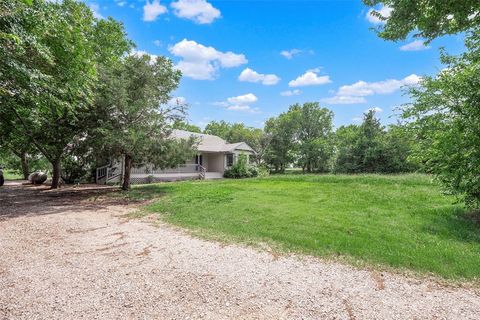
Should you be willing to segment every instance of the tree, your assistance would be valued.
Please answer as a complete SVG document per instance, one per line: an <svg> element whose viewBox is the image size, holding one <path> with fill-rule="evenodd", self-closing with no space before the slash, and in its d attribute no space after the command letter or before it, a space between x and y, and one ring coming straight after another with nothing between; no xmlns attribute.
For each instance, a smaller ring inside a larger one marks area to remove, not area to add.
<svg viewBox="0 0 480 320"><path fill-rule="evenodd" d="M175 120L172 125L171 124L172 129L176 129L188 131L191 132L200 133L203 131L199 128L201 127L196 126L185 121L177 120Z"/></svg>
<svg viewBox="0 0 480 320"><path fill-rule="evenodd" d="M434 174L442 183L446 190L463 199L468 206L474 208L480 208L480 61L480 27L468 33L466 41L467 51L459 56L451 56L442 52L441 59L446 67L434 77L424 77L420 87L411 88L410 92L413 102L405 106L403 117L411 121L410 126L415 131L420 145L416 150L415 155L424 165L426 170Z"/></svg>
<svg viewBox="0 0 480 320"><path fill-rule="evenodd" d="M204 130L204 134L214 135L218 136L228 141L231 125L224 121L222 120L218 122L216 121L212 121L207 124Z"/></svg>
<svg viewBox="0 0 480 320"><path fill-rule="evenodd" d="M297 105L291 106L288 112L296 114L295 118L298 123L296 127L298 130L296 137L299 145L298 152L299 157L298 161L302 168L308 172L314 171L319 171L323 172L328 171L330 164L330 160L333 154L333 145L332 141L333 133L333 112L325 108L320 108L319 103L314 102L304 103L303 106Z"/></svg>
<svg viewBox="0 0 480 320"><path fill-rule="evenodd" d="M92 135L95 140L102 141L103 151L115 158L123 155L125 170L122 188L127 191L130 187L130 176L131 168L135 165L152 164L160 168L173 167L184 162L194 155L194 140L175 140L169 137L170 131L168 124L182 119L185 111L181 105L170 106L166 105L172 91L177 88L181 75L180 71L174 69L173 63L165 57L159 57L152 59L147 55L139 56L131 55L124 58L122 63L113 68L102 68L100 85L96 99L96 106L100 121L96 130Z"/></svg>
<svg viewBox="0 0 480 320"><path fill-rule="evenodd" d="M284 112L277 117L273 117L267 120L265 126L265 132L270 138L270 142L265 152L265 162L268 164L273 166L277 172L284 172L286 167L296 159L296 146L295 135L297 131L297 125L298 123L294 118L292 113Z"/></svg>
<svg viewBox="0 0 480 320"><path fill-rule="evenodd" d="M20 1L0 2L3 10L0 16L1 35L0 68L2 75L0 97L2 105L0 118L11 118L12 113L18 126L15 135L25 135L48 160L53 167L52 188L57 188L61 172L61 159L70 148L75 140L82 139L86 131L93 124L86 120L91 118L93 96L96 85L98 66L113 64L131 48L131 44L126 38L122 25L112 19L104 20L96 20L87 5L71 0L65 0L61 2L51 2L35 1L34 6L27 6Z"/></svg>
<svg viewBox="0 0 480 320"><path fill-rule="evenodd" d="M373 14L386 23L378 27L379 36L387 40L400 40L404 39L413 31L417 32L414 37L423 38L429 40L448 34L454 34L470 30L480 24L480 2L477 0L463 0L459 1L443 0L428 0L424 1L410 0L362 0L367 6L374 6L381 4L391 9L389 17L382 16L380 12L374 10Z"/></svg>
<svg viewBox="0 0 480 320"><path fill-rule="evenodd" d="M259 163L262 161L266 148L268 145L269 139L262 129L246 126L242 123L228 123L222 120L223 121L210 121L205 128L204 133L218 136L230 143L245 142L255 150L256 154L256 162Z"/></svg>

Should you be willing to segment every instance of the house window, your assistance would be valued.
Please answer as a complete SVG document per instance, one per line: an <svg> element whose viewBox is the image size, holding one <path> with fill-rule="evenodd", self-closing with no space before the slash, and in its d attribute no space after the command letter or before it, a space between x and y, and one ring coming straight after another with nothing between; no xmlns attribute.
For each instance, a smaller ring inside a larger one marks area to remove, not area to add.
<svg viewBox="0 0 480 320"><path fill-rule="evenodd" d="M232 154L228 154L226 155L227 167L233 166L234 160L234 155Z"/></svg>

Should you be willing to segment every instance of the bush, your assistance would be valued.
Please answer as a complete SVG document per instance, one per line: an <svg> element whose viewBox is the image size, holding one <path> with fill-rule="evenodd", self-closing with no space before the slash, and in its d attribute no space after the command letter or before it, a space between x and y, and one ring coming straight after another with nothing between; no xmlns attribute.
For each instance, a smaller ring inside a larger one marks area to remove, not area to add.
<svg viewBox="0 0 480 320"><path fill-rule="evenodd" d="M236 179L243 178L257 177L259 175L259 171L257 167L247 164L247 160L246 156L242 154L242 155L239 156L237 163L236 163L231 167L224 172L224 177L227 178L232 178Z"/></svg>

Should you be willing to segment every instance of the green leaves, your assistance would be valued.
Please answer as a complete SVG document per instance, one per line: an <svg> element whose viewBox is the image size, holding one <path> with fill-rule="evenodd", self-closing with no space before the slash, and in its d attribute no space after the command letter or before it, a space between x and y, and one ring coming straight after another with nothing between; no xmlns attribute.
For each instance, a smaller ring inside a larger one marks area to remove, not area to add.
<svg viewBox="0 0 480 320"><path fill-rule="evenodd" d="M459 56L450 56L443 53L442 60L446 65L444 69L435 77L425 77L420 88L412 88L409 92L414 101L405 107L403 115L404 119L411 119L410 127L415 131L419 145L415 150L415 157L425 164L426 169L430 172L435 174L449 193L455 194L469 206L476 208L480 208L480 71L480 30L477 28L468 34L466 42L467 51Z"/></svg>
<svg viewBox="0 0 480 320"><path fill-rule="evenodd" d="M374 8L379 5L383 5L392 9L391 13L385 23L377 28L379 36L387 40L402 40L408 37L411 32L416 32L413 36L426 39L429 41L446 34L454 34L470 30L480 25L480 2L477 0L463 0L459 1L437 0L418 1L416 0L362 0L366 5Z"/></svg>

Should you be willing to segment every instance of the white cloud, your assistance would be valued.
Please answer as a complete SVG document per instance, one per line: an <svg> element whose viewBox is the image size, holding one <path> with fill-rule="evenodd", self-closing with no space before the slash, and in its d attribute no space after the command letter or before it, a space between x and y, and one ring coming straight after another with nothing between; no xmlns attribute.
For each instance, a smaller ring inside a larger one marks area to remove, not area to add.
<svg viewBox="0 0 480 320"><path fill-rule="evenodd" d="M116 0L116 4L121 7L125 6L127 3L126 1L120 1Z"/></svg>
<svg viewBox="0 0 480 320"><path fill-rule="evenodd" d="M264 85L273 85L277 84L280 80L280 78L274 74L260 74L253 70L249 68L245 68L238 77L239 81L258 83L259 82L263 84Z"/></svg>
<svg viewBox="0 0 480 320"><path fill-rule="evenodd" d="M284 91L279 94L282 96L288 96L286 97L291 96L300 95L301 93L302 92L298 89L294 89L296 90L290 90Z"/></svg>
<svg viewBox="0 0 480 320"><path fill-rule="evenodd" d="M257 108L253 108L247 105L233 105L228 107L227 106L227 110L236 111L246 112L251 113L258 114L262 112Z"/></svg>
<svg viewBox="0 0 480 320"><path fill-rule="evenodd" d="M364 111L366 112L366 113L370 111L372 111L376 113L380 113L383 112L383 109L382 109L378 107L372 107L374 108L370 108Z"/></svg>
<svg viewBox="0 0 480 320"><path fill-rule="evenodd" d="M416 85L420 81L420 77L414 74L412 74L400 80L394 79L390 79L383 81L375 82L371 82L359 81L351 85L347 85L343 86L338 90L337 95L342 96L354 96L361 97L368 96L376 94L387 94L392 93L398 90L403 86L409 86Z"/></svg>
<svg viewBox="0 0 480 320"><path fill-rule="evenodd" d="M183 40L170 47L169 50L173 55L183 58L177 65L177 68L182 71L183 75L198 80L213 80L219 68L230 68L239 66L248 62L247 58L242 54L236 54L232 52L221 52L212 47L207 47L194 41L183 39Z"/></svg>
<svg viewBox="0 0 480 320"><path fill-rule="evenodd" d="M258 99L254 94L250 93L242 95L233 97L226 98L226 101L215 102L212 104L226 108L226 110L237 111L252 113L256 114L261 113L260 109L255 107L251 107L250 104L255 103Z"/></svg>
<svg viewBox="0 0 480 320"><path fill-rule="evenodd" d="M204 0L179 0L176 2L172 2L170 7L174 8L174 13L177 17L184 18L191 20L199 24L207 24L211 23L216 19L220 17L221 15L220 11L212 6L211 4Z"/></svg>
<svg viewBox="0 0 480 320"><path fill-rule="evenodd" d="M160 47L161 45L162 47L162 42L159 40L154 40L153 42L155 45Z"/></svg>
<svg viewBox="0 0 480 320"><path fill-rule="evenodd" d="M382 5L379 9L369 9L366 15L366 19L370 22L374 24L381 24L385 23L385 20L383 20L376 16L372 14L374 11L380 13L381 16L387 19L391 16L392 8L385 6Z"/></svg>
<svg viewBox="0 0 480 320"><path fill-rule="evenodd" d="M414 40L416 41L411 42L400 47L400 50L403 51L417 51L426 50L430 48L430 47L425 45L423 41L419 40Z"/></svg>
<svg viewBox="0 0 480 320"><path fill-rule="evenodd" d="M314 85L321 85L326 84L331 82L329 76L319 76L318 74L319 70L317 69L312 69L314 70L309 70L305 73L294 80L290 81L288 85L291 87L309 86Z"/></svg>
<svg viewBox="0 0 480 320"><path fill-rule="evenodd" d="M290 50L284 50L280 52L281 55L288 59L291 59L296 55L300 54L303 51L299 49L292 49Z"/></svg>
<svg viewBox="0 0 480 320"><path fill-rule="evenodd" d="M333 97L321 99L320 101L331 104L358 104L367 102L365 97L377 94L389 94L399 90L402 86L412 86L416 85L420 82L421 78L414 74L412 74L400 80L394 79L389 79L384 81L374 82L359 81L351 85L345 85L339 88Z"/></svg>
<svg viewBox="0 0 480 320"><path fill-rule="evenodd" d="M94 18L99 19L104 19L104 18L100 13L100 6L98 4L94 3L93 3L89 5L89 7L91 10L93 14Z"/></svg>
<svg viewBox="0 0 480 320"><path fill-rule="evenodd" d="M247 94L228 98L227 101L232 104L247 104L256 102L258 99L254 94L250 93Z"/></svg>
<svg viewBox="0 0 480 320"><path fill-rule="evenodd" d="M143 20L146 21L155 21L159 15L163 14L167 12L167 8L161 4L159 0L154 0L151 2L148 0L147 1L143 8Z"/></svg>
<svg viewBox="0 0 480 320"><path fill-rule="evenodd" d="M329 104L362 104L367 102L365 98L363 97L342 96L340 96L336 95L332 97L328 98L321 99L321 103L322 102Z"/></svg>

